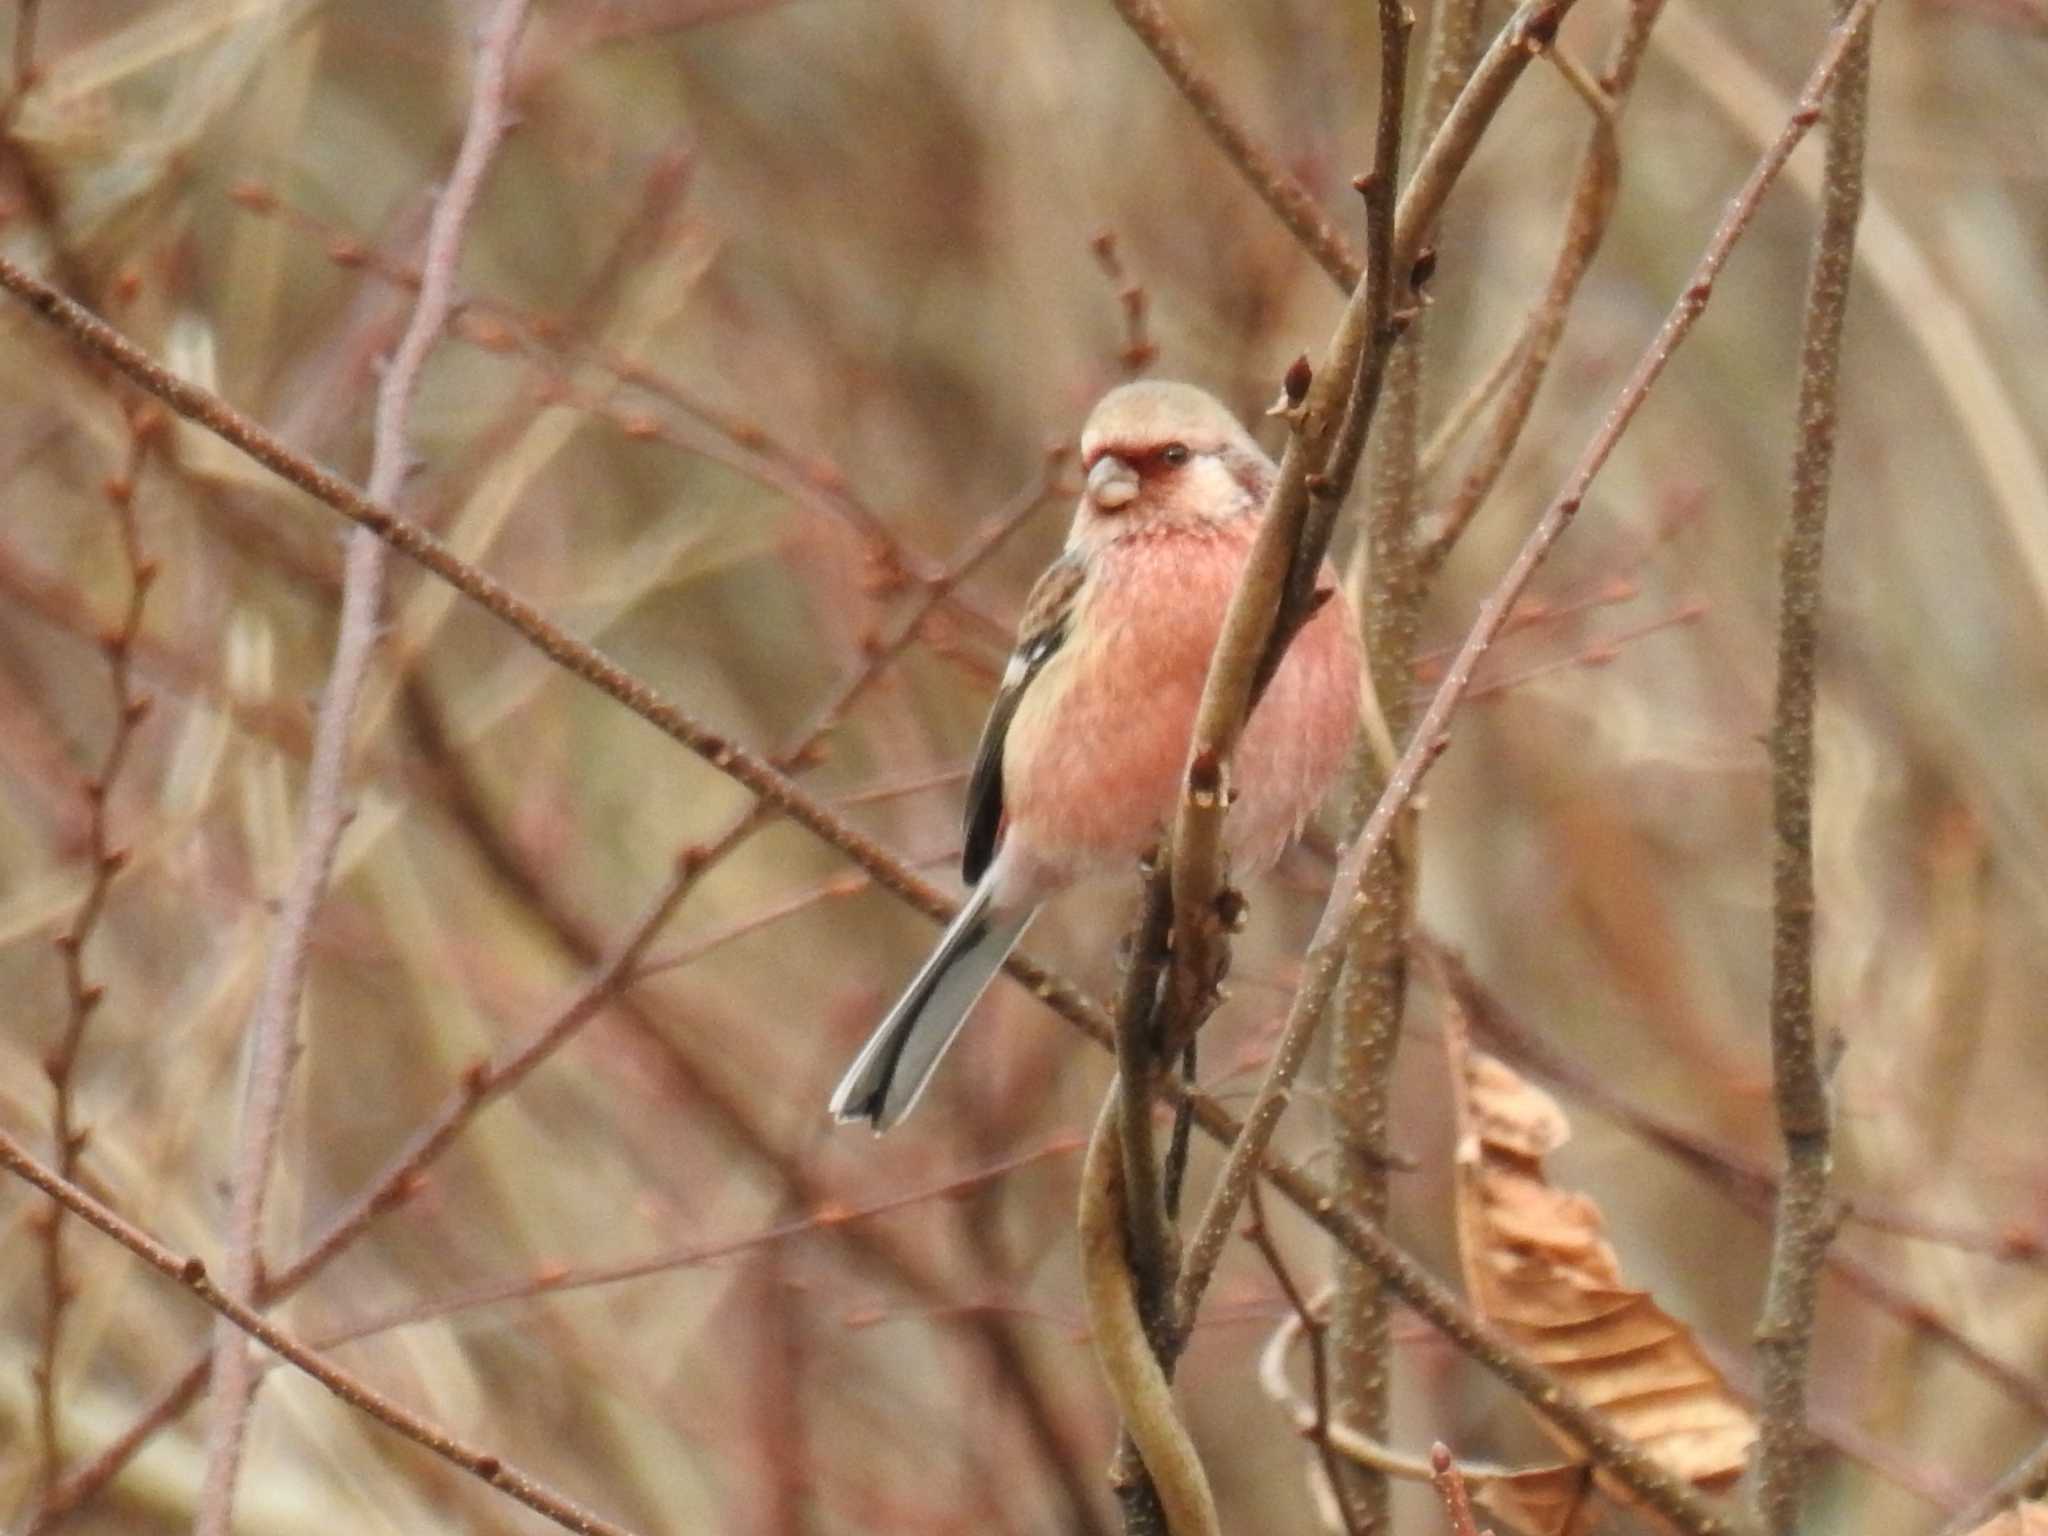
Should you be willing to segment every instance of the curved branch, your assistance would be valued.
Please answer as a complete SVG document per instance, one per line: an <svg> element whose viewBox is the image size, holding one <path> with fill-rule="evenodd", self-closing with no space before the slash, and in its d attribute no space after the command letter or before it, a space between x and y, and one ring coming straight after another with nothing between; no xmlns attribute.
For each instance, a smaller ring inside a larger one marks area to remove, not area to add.
<svg viewBox="0 0 2048 1536"><path fill-rule="evenodd" d="M1124 1192L1117 1105L1122 1095L1113 1090L1099 1119L1083 1167L1078 1225L1081 1271L1095 1353L1124 1424L1155 1487L1172 1536L1220 1536L1218 1518L1205 1473L1173 1401L1171 1389L1139 1314L1125 1239Z"/></svg>

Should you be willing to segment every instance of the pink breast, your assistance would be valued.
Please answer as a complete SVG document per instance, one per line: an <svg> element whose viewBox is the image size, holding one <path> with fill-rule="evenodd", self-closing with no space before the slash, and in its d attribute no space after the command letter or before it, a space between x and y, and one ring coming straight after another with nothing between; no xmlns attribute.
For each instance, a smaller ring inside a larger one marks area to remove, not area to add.
<svg viewBox="0 0 2048 1536"><path fill-rule="evenodd" d="M1105 563L1065 649L1033 685L1012 728L1005 759L1006 859L1042 893L1080 878L1125 871L1157 840L1176 807L1203 681L1249 540L1248 536L1175 531L1121 540L1098 553ZM1300 634L1249 724L1234 765L1235 802L1226 822L1226 839L1238 879L1268 867L1326 794L1345 758L1359 716L1360 656L1348 607L1339 597Z"/></svg>

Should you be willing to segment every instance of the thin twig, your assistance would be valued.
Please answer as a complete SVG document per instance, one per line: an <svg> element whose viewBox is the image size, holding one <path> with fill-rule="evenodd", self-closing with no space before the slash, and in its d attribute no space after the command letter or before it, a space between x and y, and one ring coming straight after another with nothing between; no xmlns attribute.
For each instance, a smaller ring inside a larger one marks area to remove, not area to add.
<svg viewBox="0 0 2048 1536"><path fill-rule="evenodd" d="M55 1167L62 1178L74 1179L91 1132L79 1120L74 1073L90 1021L103 1002L104 987L91 979L84 951L104 915L114 881L127 862L128 852L113 841L108 812L113 790L151 703L134 684L134 660L145 604L159 567L144 554L134 499L151 445L160 437L165 418L155 405L140 405L129 415L127 448L122 471L107 478L101 490L112 512L130 589L116 621L99 636L111 694L112 724L98 769L85 781L87 885L69 924L56 940L64 976L66 1016L56 1044L44 1055L43 1068L51 1086ZM64 1471L58 1396L58 1370L64 1320L74 1289L64 1263L61 1207L51 1207L37 1223L42 1241L44 1308L37 1358L32 1368L39 1453L39 1493L46 1495ZM25 12L16 25L32 29L33 16Z"/></svg>
<svg viewBox="0 0 2048 1536"><path fill-rule="evenodd" d="M1370 499L1348 578L1364 631L1371 702L1366 750L1356 756L1344 833L1354 835L1376 802L1414 715L1413 664L1427 582L1415 559L1419 438L1427 315L1410 273L1394 272L1400 304L1413 315L1388 355L1370 462ZM1420 875L1412 810L1366 872L1363 910L1352 932L1329 1045L1330 1139L1336 1195L1372 1224L1384 1225L1389 1203L1391 1085L1408 991L1406 938ZM1329 1330L1330 1389L1341 1416L1371 1438L1385 1439L1390 1427L1393 1300L1375 1271L1338 1251ZM1451 0L1433 9L1414 131L1419 144L1437 137L1475 67L1483 38L1478 0ZM1333 1469L1333 1493L1348 1523L1379 1536L1391 1527L1390 1483L1378 1470L1356 1465Z"/></svg>
<svg viewBox="0 0 2048 1536"><path fill-rule="evenodd" d="M349 539L334 655L318 709L295 869L267 947L262 981L247 1029L248 1067L235 1162L224 1286L239 1302L257 1299L262 1278L262 1218L294 1055L311 931L349 815L345 787L351 730L379 633L388 548L370 529L357 528ZM423 365L446 325L464 232L494 151L507 125L505 86L526 9L525 0L499 0L479 41L469 114L454 168L428 227L419 298L378 390L367 498L382 505L392 503L411 464L405 426ZM256 1376L241 1332L225 1322L218 1329L206 1471L194 1523L198 1536L227 1536Z"/></svg>
<svg viewBox="0 0 2048 1536"><path fill-rule="evenodd" d="M420 1446L579 1536L632 1536L627 1529L590 1512L497 1455L468 1444L388 1398L264 1318L256 1309L223 1291L198 1257L179 1255L29 1154L10 1136L0 1130L0 1164L182 1286L232 1326L288 1361L350 1406L364 1412Z"/></svg>
<svg viewBox="0 0 2048 1536"><path fill-rule="evenodd" d="M1814 734L1824 538L1837 422L1840 346L1861 203L1871 25L1857 23L1828 106L1825 183L1805 306L1789 526L1781 549L1778 675L1770 745L1775 853L1770 1029L1776 1104L1786 1153L1763 1308L1757 1330L1762 1405L1754 1492L1755 1516L1770 1536L1791 1536L1798 1524L1807 1469L1806 1385L1822 1264L1837 1222L1828 1194L1832 1155L1828 1057L1816 1024L1813 991L1814 899L1812 837ZM1846 25L1849 5L1841 0L1836 21Z"/></svg>
<svg viewBox="0 0 2048 1536"><path fill-rule="evenodd" d="M1312 1415L1306 1433L1317 1454L1345 1531L1354 1536L1375 1530L1369 1520L1376 1517L1384 1525L1386 1500L1381 1497L1375 1515L1360 1514L1350 1493L1345 1470L1331 1444L1330 1429L1332 1422L1330 1368L1327 1333L1289 1269L1268 1226L1259 1189L1255 1184L1249 1196L1249 1219L1244 1235L1263 1258L1293 1310L1295 1325L1309 1343Z"/></svg>
<svg viewBox="0 0 2048 1536"><path fill-rule="evenodd" d="M1115 1049L1119 1072L1108 1094L1114 1107L1122 1180L1115 1190L1083 1190L1084 1204L1093 1198L1113 1207L1124 1228L1125 1282L1143 1328L1146 1344L1165 1380L1171 1379L1174 1364L1172 1290L1178 1255L1153 1126L1159 1080L1167 1067L1159 984L1167 967L1172 916L1171 882L1155 851L1142 864L1138 920L1129 935L1127 967L1115 1014ZM1113 1464L1111 1480L1122 1506L1124 1536L1165 1535L1166 1514L1136 1438L1126 1424ZM1112 1326L1103 1330L1106 1340L1118 1336ZM1083 1169L1101 1175L1098 1162Z"/></svg>
<svg viewBox="0 0 2048 1536"><path fill-rule="evenodd" d="M1357 288L1363 265L1312 196L1245 127L1196 58L1193 51L1157 0L1110 0L1131 31L1149 51L1195 113L1202 126L1251 187L1339 287L1347 293Z"/></svg>
<svg viewBox="0 0 2048 1536"><path fill-rule="evenodd" d="M1545 287L1504 360L1510 362L1507 394L1420 557L1426 572L1438 570L1496 485L1526 425L1562 333L1573 298L1600 247L1618 195L1621 167L1617 129L1620 110L1631 88L1664 0L1634 0L1624 27L1614 40L1599 80L1591 80L1563 50L1552 50L1556 67L1593 114L1594 125L1576 171L1561 245Z"/></svg>
<svg viewBox="0 0 2048 1536"><path fill-rule="evenodd" d="M1148 299L1144 286L1129 277L1120 257L1114 232L1106 229L1091 238L1090 247L1105 276L1114 287L1124 321L1124 344L1119 353L1119 360L1127 376L1141 376L1157 357L1159 349L1150 336L1148 326Z"/></svg>

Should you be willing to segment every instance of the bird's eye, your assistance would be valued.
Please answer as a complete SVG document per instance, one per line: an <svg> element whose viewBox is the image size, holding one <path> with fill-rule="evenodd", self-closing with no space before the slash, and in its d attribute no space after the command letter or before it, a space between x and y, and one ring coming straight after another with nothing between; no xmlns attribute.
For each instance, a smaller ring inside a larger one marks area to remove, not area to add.
<svg viewBox="0 0 2048 1536"><path fill-rule="evenodd" d="M1166 445L1160 452L1160 459L1165 465L1177 467L1186 464L1191 456L1191 451L1185 443L1173 442Z"/></svg>

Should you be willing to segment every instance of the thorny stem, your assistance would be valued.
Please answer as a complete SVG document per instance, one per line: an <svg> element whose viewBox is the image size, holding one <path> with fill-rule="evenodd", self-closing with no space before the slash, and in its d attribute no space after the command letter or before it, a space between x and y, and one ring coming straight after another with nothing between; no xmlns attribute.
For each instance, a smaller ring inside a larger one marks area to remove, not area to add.
<svg viewBox="0 0 2048 1536"><path fill-rule="evenodd" d="M60 1178L74 1179L90 1133L78 1118L74 1073L90 1020L103 1001L103 987L91 979L84 950L103 917L115 878L127 864L127 850L114 844L109 818L110 800L138 728L148 715L149 700L134 687L133 664L145 606L158 566L144 555L134 497L151 445L160 434L164 417L155 405L143 405L130 414L128 446L122 470L107 480L102 491L113 513L130 588L117 621L101 636L113 709L109 738L96 773L87 780L87 887L68 925L56 940L63 971L67 1010L57 1042L44 1057L43 1068L51 1086L54 1165ZM44 1310L37 1358L32 1369L39 1454L39 1494L46 1495L58 1482L64 1469L57 1384L64 1318L74 1290L64 1262L61 1206L52 1206L37 1223L42 1241ZM25 14L17 24L25 28L33 23Z"/></svg>
<svg viewBox="0 0 2048 1536"><path fill-rule="evenodd" d="M1807 1468L1806 1385L1822 1264L1837 1221L1828 1194L1831 1160L1830 1062L1818 1034L1813 997L1814 894L1811 821L1814 786L1814 738L1824 537L1837 422L1840 347L1861 204L1871 24L1857 20L1828 108L1823 197L1805 304L1789 526L1781 548L1779 659L1770 749L1775 853L1770 1027L1776 1104L1786 1151L1763 1311L1756 1331L1763 1401L1753 1490L1756 1518L1769 1536L1791 1536L1798 1524ZM1848 4L1836 4L1837 25L1850 25Z"/></svg>
<svg viewBox="0 0 2048 1536"><path fill-rule="evenodd" d="M357 528L349 540L334 655L318 709L295 870L267 948L261 985L247 1030L248 1063L233 1182L224 1287L238 1301L255 1301L261 1288L262 1219L294 1056L313 924L349 817L345 789L351 729L378 639L388 548L370 529ZM367 498L387 506L395 498L411 461L405 425L423 365L446 326L464 231L495 148L507 124L504 89L526 9L525 0L499 0L478 47L471 106L453 171L429 224L419 293L409 323L385 371L377 397ZM200 1536L229 1536L234 1495L256 1378L243 1333L226 1320L218 1326L206 1473L194 1525Z"/></svg>

